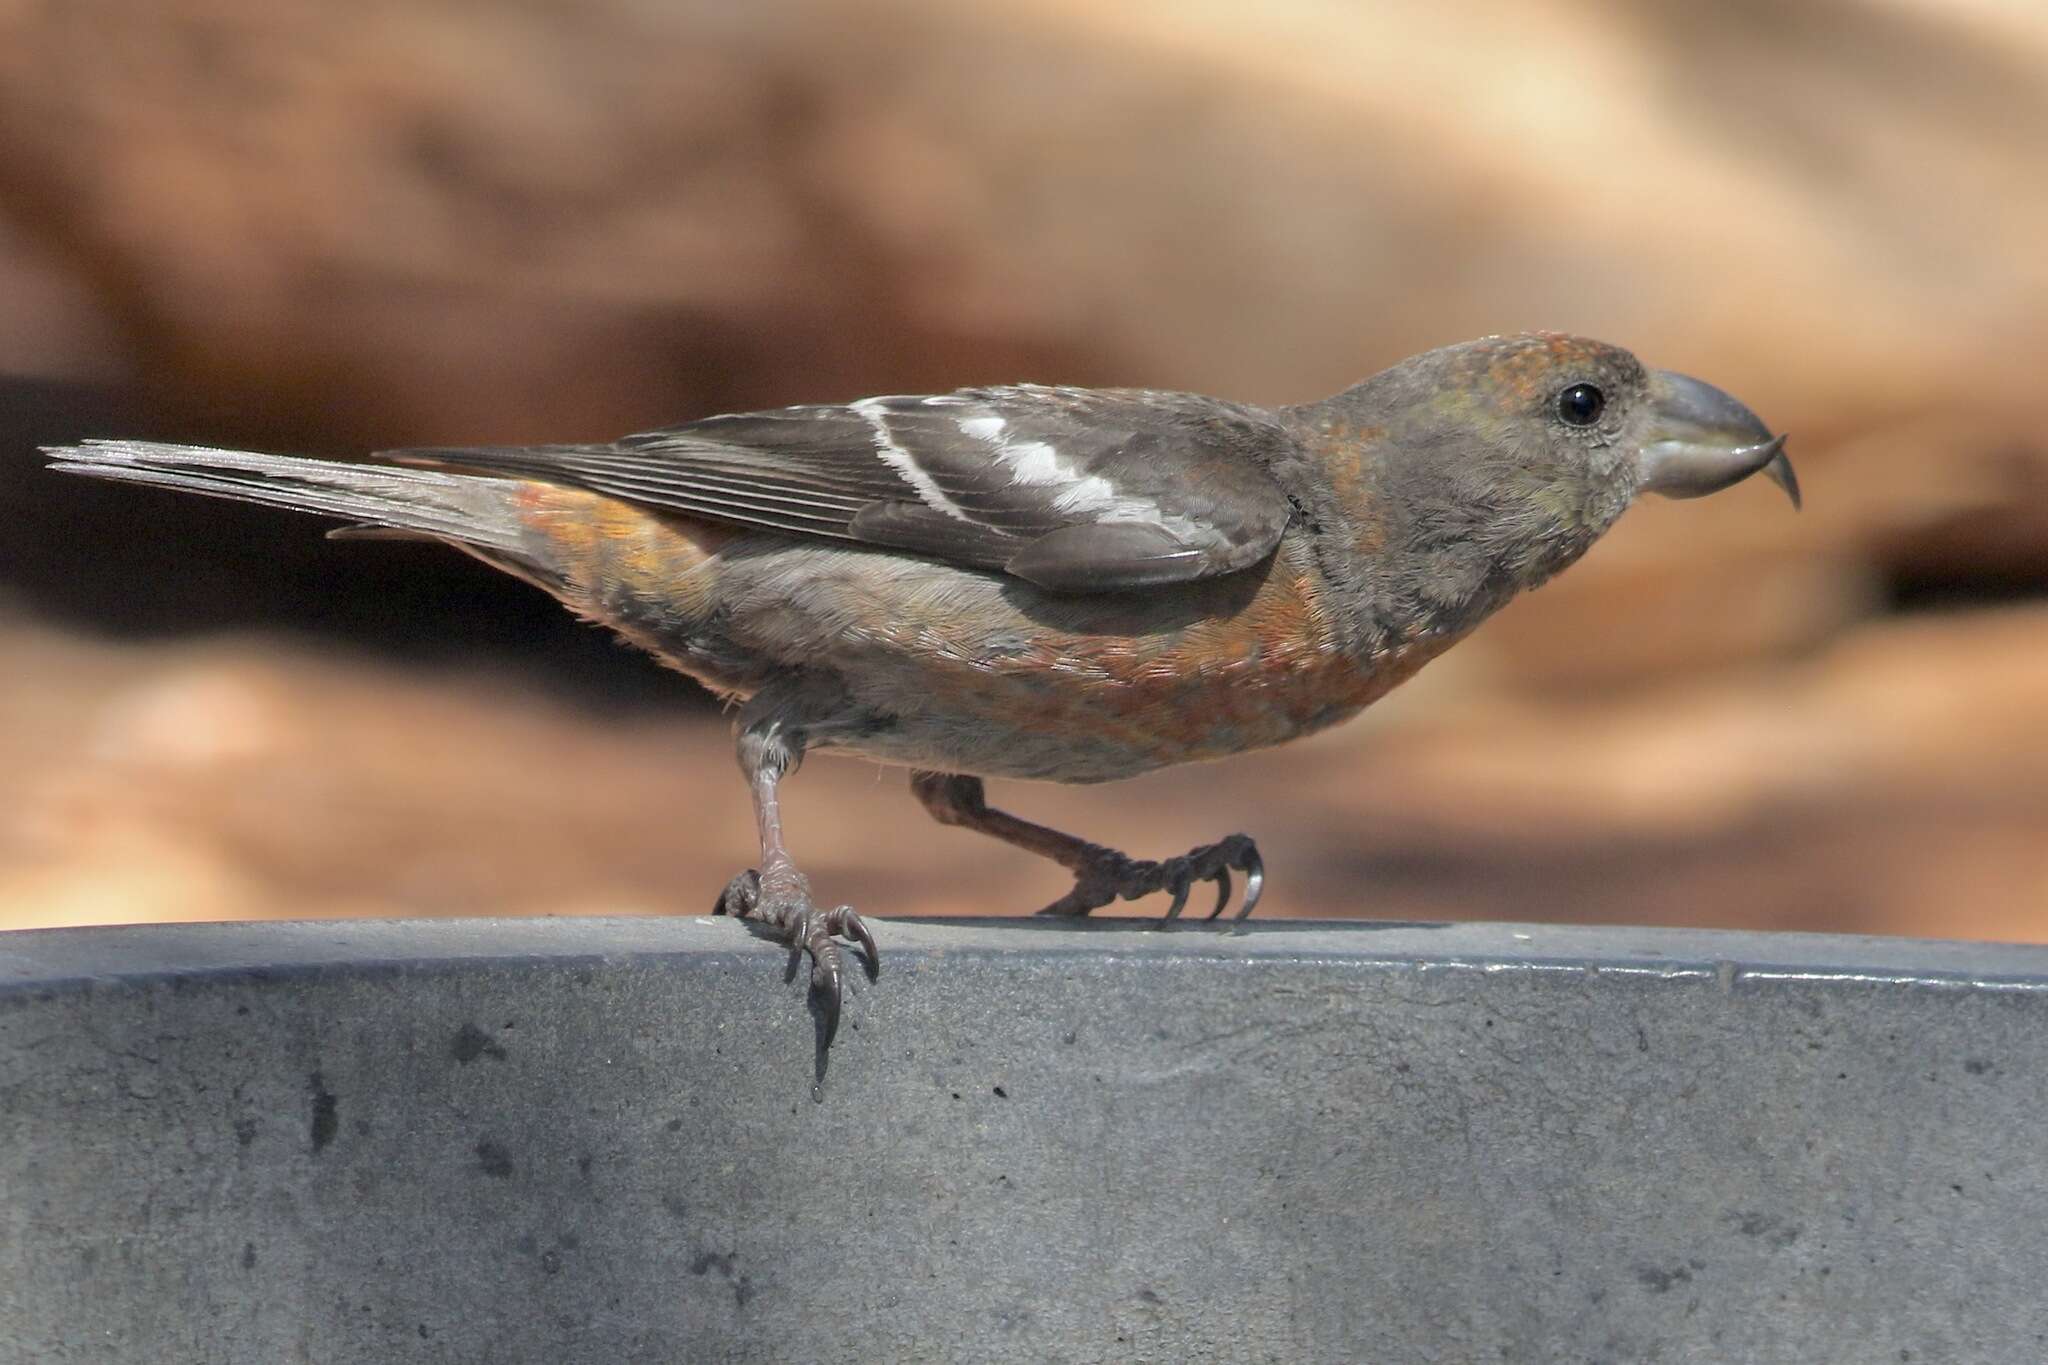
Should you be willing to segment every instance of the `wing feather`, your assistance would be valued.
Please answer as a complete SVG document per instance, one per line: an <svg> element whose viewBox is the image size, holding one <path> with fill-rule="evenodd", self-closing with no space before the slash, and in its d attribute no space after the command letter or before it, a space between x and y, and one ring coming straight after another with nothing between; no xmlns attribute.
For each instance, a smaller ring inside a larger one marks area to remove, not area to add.
<svg viewBox="0 0 2048 1365"><path fill-rule="evenodd" d="M1104 592L1186 581L1248 568L1273 553L1293 507L1269 471L1275 459L1293 451L1293 435L1261 410L1193 395L1153 391L1014 386L717 416L671 429L636 434L609 445L429 449L388 452L399 461L522 475L576 485L645 505L732 524L885 546L985 569L999 569L1060 592Z"/></svg>

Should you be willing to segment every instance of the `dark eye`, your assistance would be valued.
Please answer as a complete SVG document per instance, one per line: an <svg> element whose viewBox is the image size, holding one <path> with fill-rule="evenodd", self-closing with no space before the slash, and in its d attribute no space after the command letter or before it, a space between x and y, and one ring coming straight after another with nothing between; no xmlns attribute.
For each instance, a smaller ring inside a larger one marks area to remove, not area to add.
<svg viewBox="0 0 2048 1365"><path fill-rule="evenodd" d="M1600 389L1590 384L1578 383L1564 389L1558 399L1557 408L1559 416L1565 423L1575 426L1589 426L1598 419L1605 406L1605 397Z"/></svg>

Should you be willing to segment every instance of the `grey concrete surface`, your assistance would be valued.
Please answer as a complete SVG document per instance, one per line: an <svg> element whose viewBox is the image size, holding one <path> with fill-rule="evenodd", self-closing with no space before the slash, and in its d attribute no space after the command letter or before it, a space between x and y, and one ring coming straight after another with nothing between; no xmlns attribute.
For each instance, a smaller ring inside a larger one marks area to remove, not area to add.
<svg viewBox="0 0 2048 1365"><path fill-rule="evenodd" d="M0 936L0 1360L69 1362L716 1361L720 1360L2043 1361L2048 1340L2048 948L1540 927L1265 924L1242 936L1102 926L884 921L882 978L861 990L814 1099L813 1021L781 955L729 920L177 925Z"/></svg>

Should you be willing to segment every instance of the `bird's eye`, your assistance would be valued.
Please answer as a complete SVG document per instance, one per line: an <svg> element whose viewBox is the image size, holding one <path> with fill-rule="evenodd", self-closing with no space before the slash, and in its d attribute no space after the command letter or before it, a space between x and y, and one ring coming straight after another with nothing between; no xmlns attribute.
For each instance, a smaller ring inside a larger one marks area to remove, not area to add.
<svg viewBox="0 0 2048 1365"><path fill-rule="evenodd" d="M1572 426L1589 426L1598 419L1605 406L1605 396L1599 388L1589 384L1579 383L1565 388L1558 397L1557 409L1560 419Z"/></svg>

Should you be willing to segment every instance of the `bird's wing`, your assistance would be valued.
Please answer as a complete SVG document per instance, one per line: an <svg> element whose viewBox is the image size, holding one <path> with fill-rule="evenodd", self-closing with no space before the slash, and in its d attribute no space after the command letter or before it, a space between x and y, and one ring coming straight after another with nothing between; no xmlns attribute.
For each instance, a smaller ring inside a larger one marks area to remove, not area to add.
<svg viewBox="0 0 2048 1365"><path fill-rule="evenodd" d="M1248 568L1272 554L1290 518L1292 504L1268 471L1272 457L1293 449L1293 436L1257 409L1188 394L1026 385L719 416L598 446L410 450L387 453L399 460L523 475L572 484L635 502L730 524L885 546L1014 575L1059 592L1104 592L1192 580Z"/></svg>

